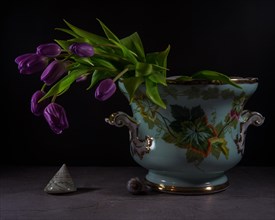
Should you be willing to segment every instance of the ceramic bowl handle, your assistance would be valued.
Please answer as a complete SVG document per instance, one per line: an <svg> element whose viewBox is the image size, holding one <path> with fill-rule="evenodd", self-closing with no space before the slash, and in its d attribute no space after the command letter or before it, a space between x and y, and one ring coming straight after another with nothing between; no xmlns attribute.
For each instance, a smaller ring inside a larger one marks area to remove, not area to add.
<svg viewBox="0 0 275 220"><path fill-rule="evenodd" d="M137 154L141 160L143 157L145 153L149 153L151 147L153 143L153 138L146 135L144 139L140 139L138 136L138 129L139 125L138 124L132 117L127 114L123 112L115 112L117 113L113 113L108 117L110 118L105 118L105 121L111 125L118 126L116 127L121 127L125 126L129 128L130 144L131 154L133 155Z"/></svg>
<svg viewBox="0 0 275 220"><path fill-rule="evenodd" d="M265 119L260 113L252 111L247 110L243 110L241 114L240 121L240 135L237 141L238 151L239 153L244 154L245 143L245 139L247 131L247 129L250 125L259 126L263 124Z"/></svg>

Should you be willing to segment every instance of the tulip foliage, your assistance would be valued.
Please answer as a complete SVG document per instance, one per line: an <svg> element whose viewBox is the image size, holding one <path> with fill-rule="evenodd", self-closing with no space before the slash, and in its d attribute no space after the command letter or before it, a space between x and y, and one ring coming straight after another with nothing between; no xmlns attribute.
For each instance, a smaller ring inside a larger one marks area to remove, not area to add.
<svg viewBox="0 0 275 220"><path fill-rule="evenodd" d="M71 85L81 81L91 79L87 91L97 85L95 92L95 98L101 101L109 99L116 91L116 81L118 80L124 84L125 88L129 95L130 104L134 100L136 91L141 84L145 84L147 97L154 103L163 108L167 108L158 91L158 86L167 86L166 78L167 66L167 59L170 49L170 45L165 49L159 52L145 52L140 36L137 32L123 38L117 37L102 21L98 19L99 23L106 36L101 36L87 31L77 27L64 20L68 28L55 28L58 30L64 32L71 37L65 40L55 40L55 42L39 45L34 53L27 53L16 57L15 61L21 74L32 74L41 73L40 79L43 84L41 89L36 91L33 95L31 101L31 110L35 116L43 115L50 127L56 134L60 134L65 129L69 127L65 109L60 105L56 103L56 98L69 90ZM208 70L197 73L192 76L184 76L177 79L181 81L189 80L193 78L198 79L217 80L237 86L226 76L220 73Z"/></svg>

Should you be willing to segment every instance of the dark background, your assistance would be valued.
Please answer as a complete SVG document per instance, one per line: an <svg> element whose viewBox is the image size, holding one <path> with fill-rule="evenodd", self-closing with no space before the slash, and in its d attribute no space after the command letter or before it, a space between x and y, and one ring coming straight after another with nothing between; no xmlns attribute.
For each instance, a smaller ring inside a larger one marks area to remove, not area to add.
<svg viewBox="0 0 275 220"><path fill-rule="evenodd" d="M60 165L64 163L71 165L92 165L115 166L137 165L130 156L127 129L113 127L104 122L104 118L119 110L131 114L130 108L125 98L119 92L107 102L100 102L94 99L94 90L85 91L87 84L83 83L73 86L71 90L58 99L58 103L64 106L68 115L70 126L62 135L55 135L50 129L43 118L35 117L30 111L30 100L32 93L43 86L39 81L39 74L29 75L20 75L14 60L18 55L34 51L39 44L51 42L55 39L65 39L69 36L55 30L56 26L65 28L64 19L77 26L97 34L103 34L96 18L101 19L120 39L136 31L140 34L147 52L164 50L170 43L171 49L168 59L169 75L191 74L202 69L210 69L230 75L241 76L251 76L259 78L259 85L257 90L246 105L246 109L260 112L266 119L265 123L260 127L249 126L247 136L245 154L239 165L254 166L274 166L274 118L272 109L274 82L272 78L274 74L275 42L275 1L175 1L164 1L164 3L145 1L114 1L110 3L90 0L71 3L67 1L36 1L32 2L22 1L9 1L6 8L2 7L1 34L2 98L2 129L4 133L1 146L1 163L16 165Z"/></svg>

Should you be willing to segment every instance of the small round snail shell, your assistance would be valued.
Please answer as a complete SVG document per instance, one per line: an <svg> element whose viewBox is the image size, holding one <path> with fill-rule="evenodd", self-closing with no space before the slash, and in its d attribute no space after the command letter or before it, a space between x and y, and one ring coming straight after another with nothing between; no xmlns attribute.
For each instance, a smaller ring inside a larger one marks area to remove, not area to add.
<svg viewBox="0 0 275 220"><path fill-rule="evenodd" d="M144 194L148 192L148 188L147 188L146 184L137 177L133 177L135 178L131 178L127 183L127 190L131 193L136 195L140 194Z"/></svg>

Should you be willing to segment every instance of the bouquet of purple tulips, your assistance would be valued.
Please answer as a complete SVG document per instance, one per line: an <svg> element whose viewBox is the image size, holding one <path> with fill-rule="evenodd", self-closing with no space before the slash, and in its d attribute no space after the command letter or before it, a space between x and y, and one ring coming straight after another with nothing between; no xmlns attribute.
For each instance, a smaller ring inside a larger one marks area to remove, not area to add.
<svg viewBox="0 0 275 220"><path fill-rule="evenodd" d="M166 78L166 61L169 50L169 46L165 51L145 54L139 35L136 33L122 39L118 39L100 20L98 20L106 35L106 38L86 31L76 27L65 21L69 29L56 28L72 36L72 38L67 40L57 40L53 43L39 45L34 53L27 53L19 56L14 60L18 65L19 72L26 75L38 73L42 73L40 79L43 84L41 89L37 90L31 98L31 110L34 115L39 116L43 114L51 129L57 134L61 134L63 130L69 127L68 121L65 109L56 102L56 98L68 90L71 84L79 81L86 80L90 75L91 79L89 89L98 84L95 93L95 98L101 101L104 101L111 97L116 91L116 82L118 79L123 80L132 100L136 90L140 84L146 82L148 90L148 95L152 101L164 107L164 104L157 93L157 83L165 84Z"/></svg>
<svg viewBox="0 0 275 220"><path fill-rule="evenodd" d="M101 101L109 99L116 91L116 81L119 80L124 84L125 88L129 95L130 103L135 97L135 93L140 85L144 83L146 87L146 94L149 100L165 109L166 106L159 94L158 89L159 85L167 86L166 80L167 62L167 57L170 50L170 45L164 51L158 52L145 53L141 40L137 32L136 32L120 40L102 21L98 20L106 36L106 38L95 34L81 29L65 21L69 29L59 28L56 29L68 34L72 37L67 40L55 40L55 42L39 45L34 52L21 55L15 59L20 73L25 75L41 73L40 79L43 84L41 89L37 90L31 97L31 110L34 115L39 116L43 115L53 132L60 135L69 125L65 109L56 102L56 98L66 92L72 84L90 78L90 84L87 89L90 89L97 85L95 92L95 98ZM177 79L183 81L195 79L219 80L234 85L230 78L220 73L206 70L207 71L201 71L191 76L183 76Z"/></svg>

